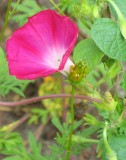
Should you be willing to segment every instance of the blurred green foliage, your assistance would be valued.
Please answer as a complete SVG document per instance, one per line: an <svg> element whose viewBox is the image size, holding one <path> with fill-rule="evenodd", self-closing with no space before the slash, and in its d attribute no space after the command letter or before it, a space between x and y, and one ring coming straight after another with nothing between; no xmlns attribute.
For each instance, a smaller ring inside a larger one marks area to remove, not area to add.
<svg viewBox="0 0 126 160"><path fill-rule="evenodd" d="M11 90L12 91L18 94L19 94L19 95L24 97L25 96L23 92L26 88L27 86L31 81L26 80L24 81L25 80L20 80L16 79L16 77L10 75L8 69L7 61L6 60L6 56L3 49L1 47L0 50L0 76L1 74L0 79L0 95L4 96L8 94Z"/></svg>
<svg viewBox="0 0 126 160"><path fill-rule="evenodd" d="M39 6L35 0L23 0L16 8L15 14L12 18L12 20L13 20L19 24L19 25L23 25L27 20L28 17L30 17L40 11L45 9L47 8L43 6L41 7ZM13 9L16 5L16 2L13 2L12 5Z"/></svg>
<svg viewBox="0 0 126 160"><path fill-rule="evenodd" d="M125 103L114 91L113 96L105 96L100 90L100 86L105 83L109 89L113 89L117 77L123 72L122 63L126 58L125 54L126 46L125 40L122 36L119 26L111 14L117 16L114 9L103 0L59 0L57 6L66 14L74 19L79 25L81 24L82 33L84 32L91 38L82 41L75 47L74 58L75 64L78 60L85 59L88 63L90 71L87 76L86 80L77 86L76 87L76 93L82 94L86 94L91 97L100 99L102 101L99 104L95 102L91 105L88 103L85 104L96 107L98 113L97 116L88 113L83 116L83 120L74 122L74 134L72 141L72 154L79 154L83 148L84 149L94 143L98 143L97 148L98 157L101 157L106 160L108 155L104 140L104 128L106 127L105 122L109 124L106 133L108 144L113 151L116 152L119 160L123 160L125 154L126 144L125 140L126 136ZM52 160L61 160L65 153L66 153L68 137L70 132L71 120L69 114L66 118L66 122L62 124L59 119L62 115L62 99L47 99L42 101L45 108L44 109L38 108L31 109L31 117L29 122L37 124L40 120L44 125L48 123L48 118L52 117L52 122L59 132L56 136L56 143L50 147L51 152L50 155L41 155L42 148L41 144L37 142L34 136L30 132L29 137L29 142L30 154L23 145L23 141L20 135L16 133L7 132L0 130L0 153L4 154L8 156L4 160ZM11 91L13 91L19 95L24 96L23 92L30 82L31 81L21 81L9 75L5 54L2 48L0 48L0 95L5 96ZM33 0L24 0L19 4L15 3L11 4L14 9L16 5L16 12L11 18L20 25L23 25L27 20L27 18L46 8L37 4L37 1ZM61 93L61 82L59 77L50 77L45 78L43 83L39 86L38 95L42 96L46 94L56 94ZM126 4L126 0L121 1L117 0L114 0L119 8L125 16L124 4ZM126 75L123 74L120 84L122 88L126 91L126 85L125 83ZM89 126L87 128L81 131L75 130L83 125ZM71 93L71 88L68 84L65 89L65 93ZM91 137L95 133L97 133L97 140L92 140ZM69 105L69 100L67 100L65 104ZM109 12L109 5L111 13Z"/></svg>

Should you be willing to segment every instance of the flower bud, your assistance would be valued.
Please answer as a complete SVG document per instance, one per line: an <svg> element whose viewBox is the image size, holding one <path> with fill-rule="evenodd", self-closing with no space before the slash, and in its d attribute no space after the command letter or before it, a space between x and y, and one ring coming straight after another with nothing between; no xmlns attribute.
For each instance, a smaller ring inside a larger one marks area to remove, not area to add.
<svg viewBox="0 0 126 160"><path fill-rule="evenodd" d="M117 105L117 103L113 98L110 92L107 91L104 96L103 105L104 103L104 109L111 112L114 111Z"/></svg>
<svg viewBox="0 0 126 160"><path fill-rule="evenodd" d="M78 83L82 81L82 79L86 77L88 70L88 68L85 62L83 61L79 61L77 64L73 65L70 67L70 71L69 71L68 75L70 82L74 83Z"/></svg>
<svg viewBox="0 0 126 160"><path fill-rule="evenodd" d="M87 1L83 1L82 6L81 6L83 10L83 13L89 17L92 15L92 8L90 4L89 5Z"/></svg>
<svg viewBox="0 0 126 160"><path fill-rule="evenodd" d="M0 132L3 132L10 131L16 126L19 121L17 121L12 123L11 123L7 125L0 128Z"/></svg>
<svg viewBox="0 0 126 160"><path fill-rule="evenodd" d="M93 143L98 143L98 140L93 139L89 139L84 137L73 135L72 136L72 142L80 144L84 144Z"/></svg>
<svg viewBox="0 0 126 160"><path fill-rule="evenodd" d="M84 16L88 18L90 18L92 15L92 5L89 5L86 0L83 0L80 5L75 5L73 6L74 10L74 14L78 17L79 17L79 18Z"/></svg>
<svg viewBox="0 0 126 160"><path fill-rule="evenodd" d="M82 118L87 122L85 123L93 126L100 126L101 124L102 123L93 116L89 114L86 114L85 117Z"/></svg>
<svg viewBox="0 0 126 160"><path fill-rule="evenodd" d="M93 17L97 19L101 17L100 16L98 6L95 5L93 8Z"/></svg>

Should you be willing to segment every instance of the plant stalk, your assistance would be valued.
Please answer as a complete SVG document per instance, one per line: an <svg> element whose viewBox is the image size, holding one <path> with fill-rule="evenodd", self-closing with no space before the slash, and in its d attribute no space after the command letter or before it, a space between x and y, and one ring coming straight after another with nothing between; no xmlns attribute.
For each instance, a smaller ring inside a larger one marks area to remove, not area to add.
<svg viewBox="0 0 126 160"><path fill-rule="evenodd" d="M18 0L15 6L12 11L10 11L12 2L12 0L9 0L8 5L7 11L6 14L5 19L2 30L0 34L0 42L3 40L4 34L9 21L10 17L15 13L17 5L19 4L21 0Z"/></svg>
<svg viewBox="0 0 126 160"><path fill-rule="evenodd" d="M62 12L62 11L54 1L55 0L50 0L50 1L57 10L64 16L66 15Z"/></svg>
<svg viewBox="0 0 126 160"><path fill-rule="evenodd" d="M51 94L49 95L35 97L28 99L23 100L15 102L10 102L0 101L0 106L2 106L15 107L25 105L37 102L45 99L49 99L62 98L71 98L71 95L69 94ZM102 102L101 100L96 98L90 97L83 95L75 95L75 98L81 99L85 99L85 100L99 103L103 103Z"/></svg>
<svg viewBox="0 0 126 160"><path fill-rule="evenodd" d="M70 106L71 120L71 124L69 136L67 150L66 156L66 160L69 160L70 159L71 151L72 141L72 137L74 126L74 102L75 88L73 84L72 87L72 91L71 102Z"/></svg>
<svg viewBox="0 0 126 160"><path fill-rule="evenodd" d="M12 0L9 0L8 4L7 13L6 11L5 21L0 35L0 43L2 41L4 34L5 31L9 20L9 16L10 12L9 14L10 11Z"/></svg>

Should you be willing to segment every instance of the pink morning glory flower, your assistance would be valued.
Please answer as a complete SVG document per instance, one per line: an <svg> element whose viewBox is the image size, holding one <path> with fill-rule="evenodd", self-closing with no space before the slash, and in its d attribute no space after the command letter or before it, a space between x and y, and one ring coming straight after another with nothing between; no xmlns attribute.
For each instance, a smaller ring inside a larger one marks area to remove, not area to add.
<svg viewBox="0 0 126 160"><path fill-rule="evenodd" d="M51 10L44 10L29 18L27 23L12 34L11 38L7 41L6 49L7 53L7 59L9 67L10 74L15 76L19 79L35 79L39 77L42 77L47 76L54 73L58 71L66 73L64 71L68 72L70 67L73 63L72 62L69 58L69 56L72 51L77 39L78 35L78 30L76 25L71 21L69 17L65 16L62 16L56 13L55 11Z"/></svg>

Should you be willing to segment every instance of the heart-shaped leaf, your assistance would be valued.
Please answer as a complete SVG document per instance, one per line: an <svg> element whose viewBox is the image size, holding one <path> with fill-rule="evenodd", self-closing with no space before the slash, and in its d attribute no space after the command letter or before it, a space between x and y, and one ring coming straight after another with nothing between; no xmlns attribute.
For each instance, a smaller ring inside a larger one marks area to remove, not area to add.
<svg viewBox="0 0 126 160"><path fill-rule="evenodd" d="M126 156L126 136L125 135L121 135L119 136L115 136L111 137L111 139L109 141L110 145L115 152L116 150L118 160L124 160Z"/></svg>
<svg viewBox="0 0 126 160"><path fill-rule="evenodd" d="M108 18L100 18L102 19L98 19L94 24L91 30L91 32L93 39L99 48L109 57L113 59L115 59L121 61L126 61L126 41L121 34L119 27L114 21Z"/></svg>
<svg viewBox="0 0 126 160"><path fill-rule="evenodd" d="M109 140L109 144L111 148L117 155L117 159L120 160L125 160L126 154L126 136L125 135L121 135L117 136L112 135L108 140ZM107 157L107 154L105 150L102 156L102 160L109 160L105 157Z"/></svg>
<svg viewBox="0 0 126 160"><path fill-rule="evenodd" d="M92 39L86 39L81 41L80 41L76 47L75 47L73 56L74 58L75 63L76 63L80 60L84 60L88 62L87 63L89 70L93 69L100 61L103 56L103 52L99 49Z"/></svg>

